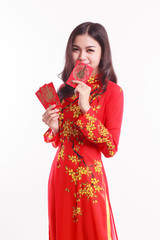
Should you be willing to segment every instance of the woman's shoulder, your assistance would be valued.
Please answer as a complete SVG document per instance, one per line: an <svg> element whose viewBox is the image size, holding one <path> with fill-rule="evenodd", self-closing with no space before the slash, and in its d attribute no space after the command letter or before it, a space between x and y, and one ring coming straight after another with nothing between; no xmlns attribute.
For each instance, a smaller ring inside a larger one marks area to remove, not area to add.
<svg viewBox="0 0 160 240"><path fill-rule="evenodd" d="M110 80L108 80L108 88L111 90L116 92L116 91L118 92L121 91L119 92L123 91L121 86L114 82Z"/></svg>
<svg viewBox="0 0 160 240"><path fill-rule="evenodd" d="M123 90L121 86L120 86L116 83L110 80L108 80L108 83L106 91L107 95L113 95L122 94L123 92Z"/></svg>

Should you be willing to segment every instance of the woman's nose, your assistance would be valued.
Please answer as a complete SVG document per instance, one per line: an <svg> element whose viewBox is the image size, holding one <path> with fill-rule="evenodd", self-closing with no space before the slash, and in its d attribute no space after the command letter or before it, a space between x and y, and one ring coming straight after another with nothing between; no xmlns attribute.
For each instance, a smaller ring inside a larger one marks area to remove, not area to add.
<svg viewBox="0 0 160 240"><path fill-rule="evenodd" d="M84 51L81 51L79 55L79 60L81 61L86 60L86 55Z"/></svg>

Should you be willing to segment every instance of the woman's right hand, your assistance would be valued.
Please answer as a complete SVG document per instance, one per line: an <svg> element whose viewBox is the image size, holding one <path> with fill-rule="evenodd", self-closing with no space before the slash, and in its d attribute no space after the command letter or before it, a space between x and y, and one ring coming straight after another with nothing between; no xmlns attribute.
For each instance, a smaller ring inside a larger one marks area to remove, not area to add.
<svg viewBox="0 0 160 240"><path fill-rule="evenodd" d="M56 135L57 131L58 133L59 127L58 121L59 115L59 109L55 108L56 107L55 103L54 105L52 105L46 109L45 113L42 116L42 121L47 125L48 125L49 128L53 128L52 129Z"/></svg>

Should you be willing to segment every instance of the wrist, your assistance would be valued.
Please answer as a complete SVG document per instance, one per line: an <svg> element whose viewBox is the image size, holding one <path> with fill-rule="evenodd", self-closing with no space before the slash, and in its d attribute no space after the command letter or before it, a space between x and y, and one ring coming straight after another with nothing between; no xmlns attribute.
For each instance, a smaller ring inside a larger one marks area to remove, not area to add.
<svg viewBox="0 0 160 240"><path fill-rule="evenodd" d="M91 106L90 105L86 106L82 111L84 115L88 110L89 110Z"/></svg>
<svg viewBox="0 0 160 240"><path fill-rule="evenodd" d="M53 135L55 136L58 132L58 130L56 130L52 128L51 127Z"/></svg>

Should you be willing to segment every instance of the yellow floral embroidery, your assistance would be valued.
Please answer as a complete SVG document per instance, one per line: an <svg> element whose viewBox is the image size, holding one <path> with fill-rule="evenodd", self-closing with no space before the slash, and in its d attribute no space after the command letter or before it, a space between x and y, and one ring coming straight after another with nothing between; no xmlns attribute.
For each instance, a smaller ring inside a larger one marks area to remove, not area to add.
<svg viewBox="0 0 160 240"><path fill-rule="evenodd" d="M73 147L73 151L74 151L78 152L80 148L80 146L76 145Z"/></svg>
<svg viewBox="0 0 160 240"><path fill-rule="evenodd" d="M82 174L87 175L89 176L90 173L92 173L89 168L88 165L85 169L85 167L78 167L78 170L79 174L84 175Z"/></svg>
<svg viewBox="0 0 160 240"><path fill-rule="evenodd" d="M79 106L77 106L77 104L72 105L72 103L69 108L70 111L73 111L73 118L78 118L82 113L82 112Z"/></svg>
<svg viewBox="0 0 160 240"><path fill-rule="evenodd" d="M73 100L74 100L78 97L75 95L74 95L70 98Z"/></svg>
<svg viewBox="0 0 160 240"><path fill-rule="evenodd" d="M95 160L94 163L95 161L94 167L95 171L98 172L98 175L99 173L102 174L102 163L99 161Z"/></svg>
<svg viewBox="0 0 160 240"><path fill-rule="evenodd" d="M76 163L81 162L80 158L79 160L77 156L74 156L68 155L68 159L72 161L73 163L78 164Z"/></svg>
<svg viewBox="0 0 160 240"><path fill-rule="evenodd" d="M112 156L114 155L114 151L109 151L109 155Z"/></svg>
<svg viewBox="0 0 160 240"><path fill-rule="evenodd" d="M94 112L95 110L96 114L101 107L101 105L96 106L95 104L95 106L91 106Z"/></svg>
<svg viewBox="0 0 160 240"><path fill-rule="evenodd" d="M100 181L95 178L92 178L91 181L91 183L95 184L99 182Z"/></svg>
<svg viewBox="0 0 160 240"><path fill-rule="evenodd" d="M80 121L82 120L77 120L77 123L80 128L83 129L83 126L85 124Z"/></svg>
<svg viewBox="0 0 160 240"><path fill-rule="evenodd" d="M80 108L78 107L80 106L77 106L73 114L73 118L78 118L82 113Z"/></svg>
<svg viewBox="0 0 160 240"><path fill-rule="evenodd" d="M80 207L73 207L73 212L72 216L73 218L73 222L78 222L77 214L78 215L82 215L82 211Z"/></svg>
<svg viewBox="0 0 160 240"><path fill-rule="evenodd" d="M64 150L64 145L62 145L58 155L57 166L59 169L61 166L60 161L61 159L64 160L64 155L65 157Z"/></svg>
<svg viewBox="0 0 160 240"><path fill-rule="evenodd" d="M94 139L93 138L94 135L92 130L90 130L88 134L88 136L90 139Z"/></svg>
<svg viewBox="0 0 160 240"><path fill-rule="evenodd" d="M61 128L63 120L64 120L64 112L63 114L61 107L59 110L59 121L58 119L59 123L59 127Z"/></svg>
<svg viewBox="0 0 160 240"><path fill-rule="evenodd" d="M99 136L95 135L94 132L94 131L96 128L95 124L97 120L98 119L88 113L86 114L86 118L88 121L85 127L85 131L86 130L88 135L88 139L95 142L96 143L106 143L107 146L109 151L109 155L112 156L114 155L114 151L112 151L115 147L110 139L109 139L111 135L101 122L98 121L97 125L98 133ZM84 128L83 123L82 123L79 121L81 120L77 121L77 125L82 129Z"/></svg>
<svg viewBox="0 0 160 240"><path fill-rule="evenodd" d="M85 182L87 183L82 183L80 184L80 188L76 195L74 196L77 198L77 202L81 200L79 199L83 196L86 196L89 200L89 198L93 198L93 202L95 203L95 199L97 203L97 192L99 192L105 189L103 189L103 188L98 185L99 180L98 180L95 178L91 178L91 183Z"/></svg>
<svg viewBox="0 0 160 240"><path fill-rule="evenodd" d="M49 134L48 137L49 141L53 139L54 138L53 133Z"/></svg>
<svg viewBox="0 0 160 240"><path fill-rule="evenodd" d="M97 143L103 143L103 139L100 137L98 138L97 139Z"/></svg>
<svg viewBox="0 0 160 240"><path fill-rule="evenodd" d="M103 123L99 123L98 127L99 133L103 136L105 136L109 134L108 130L104 127L105 126L101 124Z"/></svg>
<svg viewBox="0 0 160 240"><path fill-rule="evenodd" d="M90 77L87 81L87 83L91 83L90 84L92 83L96 83L100 81L94 77Z"/></svg>
<svg viewBox="0 0 160 240"><path fill-rule="evenodd" d="M65 188L65 191L69 192L71 191L67 188Z"/></svg>
<svg viewBox="0 0 160 240"><path fill-rule="evenodd" d="M64 113L60 112L59 113L59 119L61 122L64 118Z"/></svg>
<svg viewBox="0 0 160 240"><path fill-rule="evenodd" d="M88 199L92 198L92 202L95 203L97 203L97 192L100 193L100 191L104 191L104 188L99 185L99 179L95 178L92 169L99 174L102 174L102 165L101 161L94 160L94 164L91 166L87 166L79 167L75 170L72 169L66 166L65 168L67 173L71 176L71 182L74 182L77 187L78 185L78 189L79 189L75 194L74 192L74 196L76 199L76 203L80 202L82 197L84 196L88 198ZM78 222L78 215L82 215L82 213L81 208L76 205L76 207L73 207L73 214L74 222ZM88 181L83 181L83 176L88 176ZM72 157L74 156L69 156L71 160L72 159L76 159Z"/></svg>
<svg viewBox="0 0 160 240"><path fill-rule="evenodd" d="M64 161L64 154L65 156L64 151L64 144L61 148L61 149L59 153L58 158L62 158Z"/></svg>
<svg viewBox="0 0 160 240"><path fill-rule="evenodd" d="M95 125L92 124L92 122L88 122L86 125L87 132L88 130L89 132L95 129L96 129Z"/></svg>
<svg viewBox="0 0 160 240"><path fill-rule="evenodd" d="M81 135L81 134L78 129L74 129L72 134L74 137L80 135Z"/></svg>
<svg viewBox="0 0 160 240"><path fill-rule="evenodd" d="M83 141L81 140L79 140L78 144L80 145L84 145Z"/></svg>
<svg viewBox="0 0 160 240"><path fill-rule="evenodd" d="M70 111L75 111L77 107L77 105L76 104L72 105L71 103L71 106L69 108Z"/></svg>
<svg viewBox="0 0 160 240"><path fill-rule="evenodd" d="M69 120L68 118L68 120L64 122L63 127L63 133L62 133L64 137L69 135L71 127L70 124L71 126L71 122Z"/></svg>
<svg viewBox="0 0 160 240"><path fill-rule="evenodd" d="M65 167L66 169L66 173L68 173L71 177L72 178L71 182L75 182L75 185L77 185L77 182L82 179L82 175L88 175L88 177L90 173L92 173L90 169L87 167L88 168L82 167L78 167L75 172L74 170L67 167L67 166Z"/></svg>
<svg viewBox="0 0 160 240"><path fill-rule="evenodd" d="M62 129L60 133L60 135L63 139L63 137L67 137L69 140L69 138L72 134L75 138L75 136L79 136L83 134L78 130L79 129L74 128L73 123L74 123L73 121L69 121L69 119L66 121L64 121Z"/></svg>
<svg viewBox="0 0 160 240"><path fill-rule="evenodd" d="M89 114L86 114L86 119L87 119L93 123L97 120L97 119Z"/></svg>

